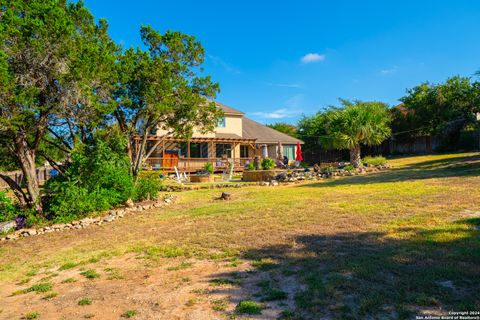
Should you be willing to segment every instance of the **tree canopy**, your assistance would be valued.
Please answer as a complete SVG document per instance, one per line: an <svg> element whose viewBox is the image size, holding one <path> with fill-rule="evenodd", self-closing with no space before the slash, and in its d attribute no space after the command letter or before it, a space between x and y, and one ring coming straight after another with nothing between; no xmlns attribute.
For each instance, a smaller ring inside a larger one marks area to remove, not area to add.
<svg viewBox="0 0 480 320"><path fill-rule="evenodd" d="M281 122L277 122L277 123L266 125L269 127L293 137L297 137L297 130L298 132L297 126L287 123Z"/></svg>
<svg viewBox="0 0 480 320"><path fill-rule="evenodd" d="M423 83L411 89L407 90L407 95L400 99L404 103L394 111L393 128L394 132L408 131L406 136L427 135L439 135L443 137L445 144L455 144L457 138L461 131L468 128L474 128L477 124L477 113L480 112L480 82L472 82L471 78L455 76L448 79L443 83L435 84Z"/></svg>
<svg viewBox="0 0 480 320"><path fill-rule="evenodd" d="M212 101L219 90L218 84L213 82L209 76L201 76L204 53L202 45L192 36L170 30L162 34L147 26L140 27L140 35L146 49L134 48L123 50L108 36L108 25L105 19L96 20L81 1L71 2L63 0L0 0L0 134L2 167L10 169L17 167L22 170L26 184L26 190L6 175L0 174L0 178L6 181L14 191L21 205L42 211L41 191L36 173L36 166L46 160L63 175L73 171L68 169L73 151L80 147L86 150L96 150L95 146L83 147L90 144L98 144L97 131L106 128L119 131L127 137L126 152L130 161L130 174L138 176L145 153L146 136L154 129L159 128L186 138L191 136L194 128L203 131L213 130L221 113ZM141 142L138 148L133 147L138 138Z"/></svg>
<svg viewBox="0 0 480 320"><path fill-rule="evenodd" d="M340 108L334 107L329 108L324 114L324 122L326 135L320 139L324 146L339 149L346 149L350 150L350 161L352 165L356 167L360 165L360 145L377 145L390 136L391 130L389 125L390 119L387 105L381 102L370 102L341 100L342 105Z"/></svg>
<svg viewBox="0 0 480 320"><path fill-rule="evenodd" d="M49 141L47 135L54 133L53 127L58 124L59 119L67 120L68 116L78 118L83 113L101 112L104 104L110 98L109 89L112 66L115 60L113 52L116 48L107 35L107 24L103 19L96 23L93 17L81 2L73 3L51 0L1 0L0 5L1 10L0 21L0 139L11 157L16 159L26 179L27 193L7 177L1 176L15 191L21 203L41 211L40 191L35 171L36 160L41 144ZM93 119L89 115L86 119Z"/></svg>
<svg viewBox="0 0 480 320"><path fill-rule="evenodd" d="M132 162L132 172L136 177L141 169L142 161L144 156L147 136L152 130L162 129L178 136L189 138L192 134L194 128L204 131L212 131L221 113L213 101L209 100L214 98L219 90L218 84L213 82L209 76L201 77L196 70L204 62L204 50L200 43L192 36L172 31L161 34L148 26L143 26L140 31L142 40L147 50L130 48L119 56L118 71L119 79L115 93L115 100L117 104L114 115L121 129L129 135L129 143L128 152ZM134 148L135 139L141 135L140 148Z"/></svg>

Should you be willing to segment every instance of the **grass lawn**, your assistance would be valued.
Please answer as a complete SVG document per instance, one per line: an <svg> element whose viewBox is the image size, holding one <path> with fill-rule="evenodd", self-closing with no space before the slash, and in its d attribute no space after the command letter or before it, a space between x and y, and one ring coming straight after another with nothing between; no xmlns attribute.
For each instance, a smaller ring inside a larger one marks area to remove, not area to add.
<svg viewBox="0 0 480 320"><path fill-rule="evenodd" d="M18 318L37 311L39 319L91 317L106 319L119 319L127 314L139 319L339 319L377 318L409 319L421 313L431 315L449 311L480 310L480 153L468 153L400 158L389 161L395 168L384 172L280 187L249 187L228 190L232 195L232 201L215 201L222 190L198 190L179 193L177 203L167 209L146 211L105 225L23 239L0 244L0 319ZM44 293L31 289L36 283L51 289ZM83 298L91 304L78 305Z"/></svg>

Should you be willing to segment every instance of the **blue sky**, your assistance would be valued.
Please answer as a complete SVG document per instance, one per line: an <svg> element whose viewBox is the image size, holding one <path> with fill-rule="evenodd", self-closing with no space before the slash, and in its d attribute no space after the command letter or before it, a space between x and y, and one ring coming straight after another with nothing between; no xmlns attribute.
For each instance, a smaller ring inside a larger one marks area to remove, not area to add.
<svg viewBox="0 0 480 320"><path fill-rule="evenodd" d="M193 1L115 0L84 0L97 18L104 17L109 21L111 36L125 47L140 45L139 26L146 23L162 32L169 29L195 35L202 43L206 51L205 72L221 85L221 91L217 100L247 113L249 117L263 123L286 122L294 123L304 114L309 115L331 104L338 104L338 98L384 101L394 106L407 90L423 81L440 82L453 75L472 76L480 67L480 1L259 1Z"/></svg>

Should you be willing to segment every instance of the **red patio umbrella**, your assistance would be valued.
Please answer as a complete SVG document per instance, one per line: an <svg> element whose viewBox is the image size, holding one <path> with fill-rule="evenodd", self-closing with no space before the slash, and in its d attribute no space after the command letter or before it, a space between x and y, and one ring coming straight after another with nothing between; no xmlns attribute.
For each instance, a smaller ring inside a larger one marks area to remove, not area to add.
<svg viewBox="0 0 480 320"><path fill-rule="evenodd" d="M299 142L297 142L296 155L296 159L294 160L299 161L303 161L302 151L301 150L301 146Z"/></svg>

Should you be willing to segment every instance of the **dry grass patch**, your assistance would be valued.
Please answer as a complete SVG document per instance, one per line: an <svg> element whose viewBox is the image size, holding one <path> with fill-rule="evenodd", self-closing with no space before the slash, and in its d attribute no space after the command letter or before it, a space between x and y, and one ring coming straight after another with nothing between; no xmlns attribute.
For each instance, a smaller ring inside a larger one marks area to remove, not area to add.
<svg viewBox="0 0 480 320"><path fill-rule="evenodd" d="M264 300L269 309L261 312L274 312L285 319L300 315L307 319L327 316L331 318L410 318L422 310L480 310L480 258L479 217L472 214L480 211L480 156L476 153L401 158L390 161L394 168L390 171L274 188L252 187L231 190L234 199L227 202L214 201L222 190L200 190L181 193L179 201L171 207L128 216L114 224L29 238L1 245L0 284L8 284L9 289L24 278L38 283L38 274L52 269L67 279L78 272L72 268L84 266L84 274L103 269L107 276L87 283L93 287L130 285L132 290L141 291L149 278L159 274L168 274L161 285L173 287L172 292L187 295L180 305L201 310L204 303L193 296L207 287L215 297L208 308L212 312L227 313L243 300L247 311L250 297L260 291L259 299ZM194 276L202 261L211 261L210 276L199 280ZM122 268L105 269L115 257L131 256L133 260ZM250 280L265 276L270 281L267 287L259 287ZM138 310L142 315L159 311L157 306ZM162 312L174 308L162 303ZM68 294L69 286L61 286ZM128 271L134 264L135 272ZM124 305L124 310L135 306Z"/></svg>

